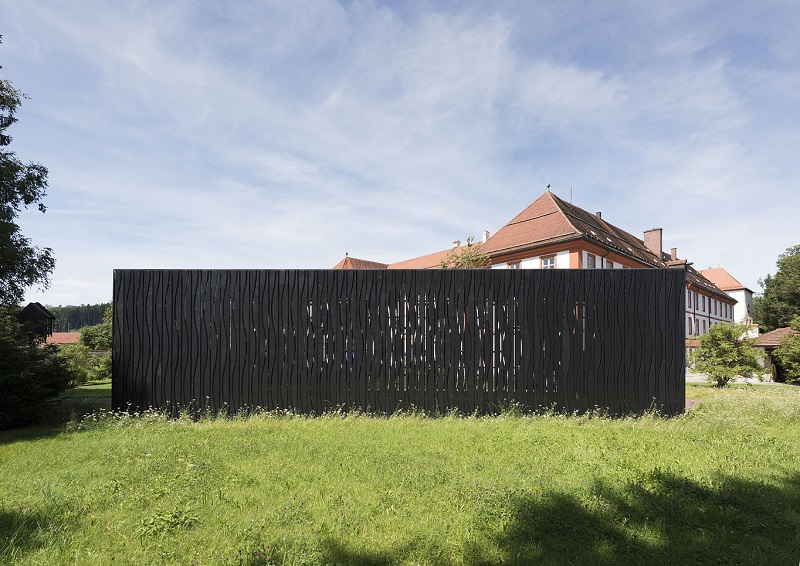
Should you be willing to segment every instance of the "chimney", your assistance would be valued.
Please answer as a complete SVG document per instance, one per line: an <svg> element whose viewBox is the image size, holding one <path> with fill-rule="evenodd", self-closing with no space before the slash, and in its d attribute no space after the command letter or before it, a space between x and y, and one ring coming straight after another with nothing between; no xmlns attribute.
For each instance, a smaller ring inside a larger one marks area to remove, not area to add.
<svg viewBox="0 0 800 566"><path fill-rule="evenodd" d="M677 259L677 248L672 248L671 251L670 255L671 257L671 261L676 261Z"/></svg>
<svg viewBox="0 0 800 566"><path fill-rule="evenodd" d="M655 228L650 230L644 231L644 246L661 260L662 258L662 228Z"/></svg>
<svg viewBox="0 0 800 566"><path fill-rule="evenodd" d="M461 247L461 242L460 240L457 240L453 241L453 249Z"/></svg>
<svg viewBox="0 0 800 566"><path fill-rule="evenodd" d="M602 216L600 211L598 211L597 213L596 211L596 216L598 219L602 219Z"/></svg>
<svg viewBox="0 0 800 566"><path fill-rule="evenodd" d="M486 243L489 238L490 234L488 230L483 230L482 235L482 243Z"/></svg>

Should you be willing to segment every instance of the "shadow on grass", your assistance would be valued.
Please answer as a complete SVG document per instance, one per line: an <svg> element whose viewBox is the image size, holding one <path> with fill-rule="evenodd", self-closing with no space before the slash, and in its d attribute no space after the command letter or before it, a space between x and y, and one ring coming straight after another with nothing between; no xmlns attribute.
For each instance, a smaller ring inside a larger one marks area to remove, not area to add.
<svg viewBox="0 0 800 566"><path fill-rule="evenodd" d="M392 549L387 551L363 552L353 552L334 540L328 540L323 546L322 563L330 564L368 566L387 566L401 562L403 558L408 557L410 549L405 547Z"/></svg>
<svg viewBox="0 0 800 566"><path fill-rule="evenodd" d="M12 562L51 544L54 538L58 538L60 531L69 526L64 524L65 510L57 506L46 510L36 509L27 507L14 509L0 508L0 563Z"/></svg>
<svg viewBox="0 0 800 566"><path fill-rule="evenodd" d="M106 398L60 398L52 401L50 410L40 423L21 428L0 431L0 445L23 441L35 440L55 436L63 432L65 424L72 419L77 419L84 415L103 409L110 410L111 404L110 399Z"/></svg>
<svg viewBox="0 0 800 566"><path fill-rule="evenodd" d="M539 501L526 497L514 497L511 506L513 517L510 528L495 540L509 563L525 563L531 560L547 563L567 562L585 564L672 564L709 563L794 564L800 555L800 539L797 510L800 506L800 474L791 475L778 487L753 480L723 477L704 485L670 473L657 471L618 492L600 485L594 488L590 505L565 494L555 494Z"/></svg>
<svg viewBox="0 0 800 566"><path fill-rule="evenodd" d="M485 537L480 543L464 549L458 562L469 564L717 564L796 564L800 553L800 474L794 473L785 478L779 487L752 480L724 477L703 484L666 472L654 471L637 483L618 489L595 485L588 498L559 493L536 497L528 494L510 493L505 495L503 505L504 527L484 530ZM384 552L360 552L349 550L333 539L323 542L322 563L368 566L399 563L414 557L430 563L441 562L444 549L422 549L413 544Z"/></svg>

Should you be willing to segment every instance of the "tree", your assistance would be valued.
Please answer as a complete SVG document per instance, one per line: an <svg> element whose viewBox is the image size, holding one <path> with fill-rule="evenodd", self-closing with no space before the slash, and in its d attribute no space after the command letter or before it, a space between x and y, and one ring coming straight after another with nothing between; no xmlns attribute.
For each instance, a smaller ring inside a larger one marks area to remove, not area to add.
<svg viewBox="0 0 800 566"><path fill-rule="evenodd" d="M36 421L46 413L51 399L71 385L71 375L53 348L40 348L24 331L16 316L16 312L27 288L37 284L46 289L55 263L50 249L37 249L21 233L16 220L22 209L35 204L42 213L46 210L42 202L47 186L47 169L39 164L24 164L7 148L12 141L6 130L16 121L15 114L25 96L13 87L10 81L0 78L0 393L0 428L23 426Z"/></svg>
<svg viewBox="0 0 800 566"><path fill-rule="evenodd" d="M708 332L699 338L700 345L693 353L690 359L697 371L705 373L710 381L714 382L717 387L723 387L737 376L750 377L762 370L760 363L762 356L761 351L755 347L755 340L747 337L748 325L740 323L719 323L711 326Z"/></svg>
<svg viewBox="0 0 800 566"><path fill-rule="evenodd" d="M49 284L49 277L56 265L50 248L41 249L32 245L31 241L22 235L16 221L21 209L36 205L42 213L47 209L42 202L47 186L47 169L38 163L25 164L16 157L15 153L6 149L13 139L5 132L16 120L15 114L25 96L6 79L0 79L0 306L16 306L22 299L26 289L37 284L46 289Z"/></svg>
<svg viewBox="0 0 800 566"><path fill-rule="evenodd" d="M787 382L794 383L800 383L800 334L787 336L782 340L777 348L773 351L773 355L779 363L785 374ZM796 330L800 332L800 316L796 316L791 322L791 326Z"/></svg>
<svg viewBox="0 0 800 566"><path fill-rule="evenodd" d="M780 255L776 263L777 271L774 276L768 275L758 282L763 290L762 295L754 298L754 321L767 331L789 326L794 317L800 316L800 245L794 245Z"/></svg>
<svg viewBox="0 0 800 566"><path fill-rule="evenodd" d="M0 429L4 429L25 426L40 420L50 410L50 400L71 386L73 378L63 361L57 357L54 346L40 347L26 337L23 329L10 309L0 309L0 393Z"/></svg>
<svg viewBox="0 0 800 566"><path fill-rule="evenodd" d="M58 347L58 355L60 359L64 361L71 375L72 382L77 385L81 385L93 381L97 381L106 380L111 378L111 355L98 356L88 347L81 343L65 344Z"/></svg>
<svg viewBox="0 0 800 566"><path fill-rule="evenodd" d="M88 326L99 325L103 320L104 314L110 303L101 303L92 305L87 304L76 306L71 305L63 306L58 306L46 305L47 309L57 318L53 323L53 328L54 332L65 332L76 331Z"/></svg>
<svg viewBox="0 0 800 566"><path fill-rule="evenodd" d="M486 267L490 265L490 257L480 251L480 244L475 244L471 235L467 239L467 245L451 249L447 255L440 263L441 269L469 269Z"/></svg>
<svg viewBox="0 0 800 566"><path fill-rule="evenodd" d="M102 323L97 325L85 327L81 330L80 343L87 347L93 351L108 351L112 349L112 308L109 304L104 314Z"/></svg>

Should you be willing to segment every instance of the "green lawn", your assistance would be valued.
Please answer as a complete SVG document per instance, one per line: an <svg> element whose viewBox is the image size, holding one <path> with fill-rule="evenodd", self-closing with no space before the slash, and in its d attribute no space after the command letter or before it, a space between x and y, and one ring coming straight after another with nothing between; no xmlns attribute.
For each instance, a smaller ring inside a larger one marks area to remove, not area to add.
<svg viewBox="0 0 800 566"><path fill-rule="evenodd" d="M110 398L112 394L112 390L111 379L88 383L90 384L79 386L64 393L64 398L75 399L98 398Z"/></svg>
<svg viewBox="0 0 800 566"><path fill-rule="evenodd" d="M0 433L0 563L45 564L437 564L798 564L800 549L800 388L767 385L739 386L719 390L703 385L687 385L687 394L701 403L682 417L666 419L650 415L619 420L558 416L473 418L404 416L385 418L334 415L318 418L273 415L229 420L168 420L154 414L135 417L101 414L55 426ZM76 401L100 403L102 398Z"/></svg>

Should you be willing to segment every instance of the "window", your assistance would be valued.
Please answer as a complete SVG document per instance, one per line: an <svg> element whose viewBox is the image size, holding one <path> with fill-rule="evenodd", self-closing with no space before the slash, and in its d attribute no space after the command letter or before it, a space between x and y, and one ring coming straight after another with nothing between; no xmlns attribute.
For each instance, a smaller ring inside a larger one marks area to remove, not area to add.
<svg viewBox="0 0 800 566"><path fill-rule="evenodd" d="M706 309L706 297L704 296L702 296L702 306L701 311L703 311L703 313Z"/></svg>
<svg viewBox="0 0 800 566"><path fill-rule="evenodd" d="M692 335L692 321L691 317L688 317L688 330L687 335L690 336Z"/></svg>
<svg viewBox="0 0 800 566"><path fill-rule="evenodd" d="M520 269L520 262L516 262L512 263L508 263L507 268L510 269Z"/></svg>
<svg viewBox="0 0 800 566"><path fill-rule="evenodd" d="M555 269L555 256L547 256L541 258L541 269Z"/></svg>
<svg viewBox="0 0 800 566"><path fill-rule="evenodd" d="M705 334L706 332L706 322L704 319L702 322L702 333Z"/></svg>
<svg viewBox="0 0 800 566"><path fill-rule="evenodd" d="M713 305L714 315L716 315L718 314L717 309L718 311L718 301L714 300L713 301Z"/></svg>
<svg viewBox="0 0 800 566"><path fill-rule="evenodd" d="M596 256L592 254L587 254L587 268L592 269L596 268Z"/></svg>
<svg viewBox="0 0 800 566"><path fill-rule="evenodd" d="M695 322L695 335L699 335L699 320L696 319Z"/></svg>
<svg viewBox="0 0 800 566"><path fill-rule="evenodd" d="M606 267L609 268L613 269L614 267L614 262L612 261L606 261Z"/></svg>
<svg viewBox="0 0 800 566"><path fill-rule="evenodd" d="M696 310L698 307L698 299L697 292L693 292L694 302L694 309Z"/></svg>

